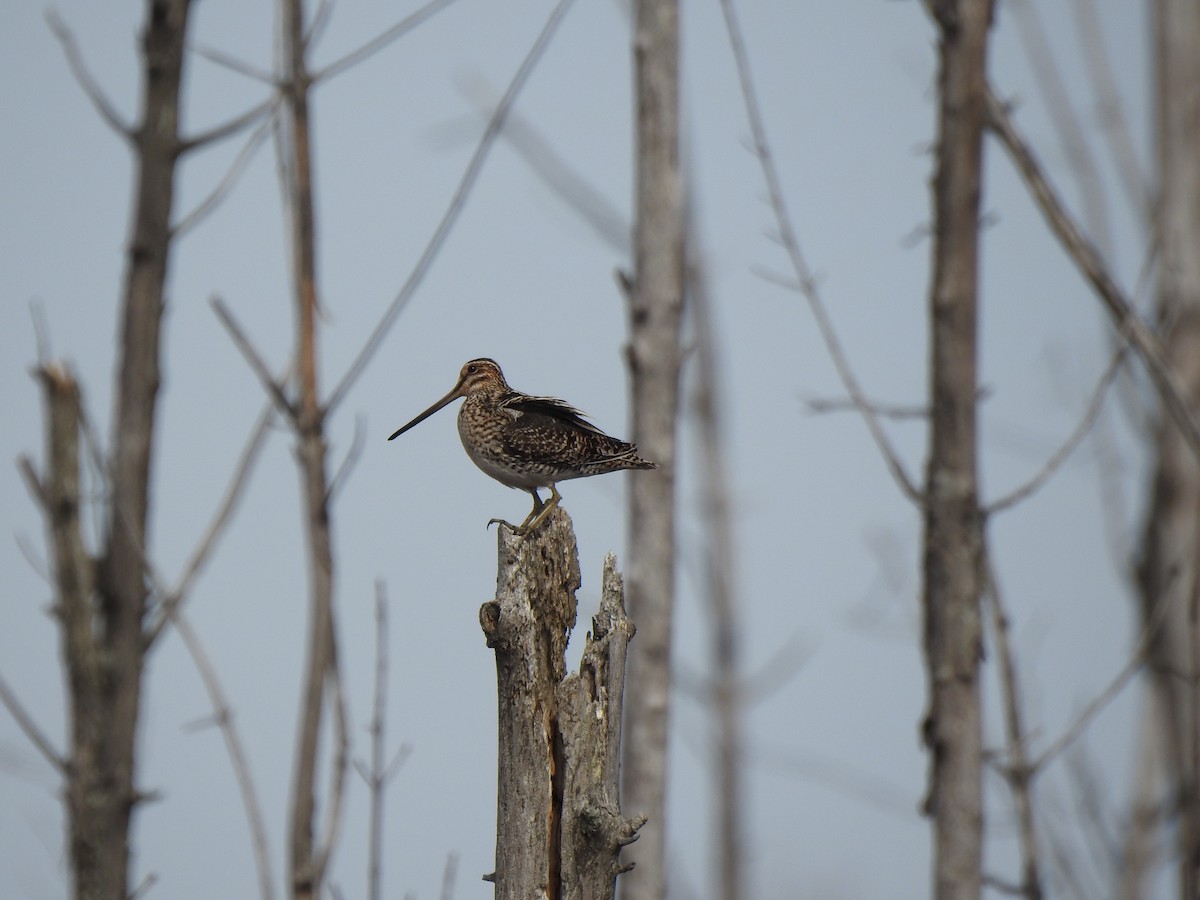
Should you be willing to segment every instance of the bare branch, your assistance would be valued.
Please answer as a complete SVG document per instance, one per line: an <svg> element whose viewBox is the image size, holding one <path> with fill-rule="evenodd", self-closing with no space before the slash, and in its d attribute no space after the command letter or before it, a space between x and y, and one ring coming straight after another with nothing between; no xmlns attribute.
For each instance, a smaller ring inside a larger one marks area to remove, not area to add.
<svg viewBox="0 0 1200 900"><path fill-rule="evenodd" d="M911 818L916 801L912 791L886 777L867 770L854 767L843 759L820 756L800 749L760 743L750 747L749 762L761 771L768 771L812 781L827 789L857 800L879 810L907 819ZM694 736L686 743L699 753L702 748L707 748L708 741L699 741Z"/></svg>
<svg viewBox="0 0 1200 900"><path fill-rule="evenodd" d="M417 10L360 47L312 74L312 83L315 84L335 76L374 55L455 1L453 0L432 0Z"/></svg>
<svg viewBox="0 0 1200 900"><path fill-rule="evenodd" d="M989 89L987 99L988 126L1001 141L1051 228L1072 260L1104 304L1118 333L1130 343L1149 371L1164 407L1179 428L1193 453L1200 460L1200 423L1192 412L1187 396L1157 337L1142 320L1109 273L1102 259L1071 217L1045 176L1032 150L1017 129L1003 103Z"/></svg>
<svg viewBox="0 0 1200 900"><path fill-rule="evenodd" d="M181 637L198 670L213 709L213 716L221 731L235 776L250 830L259 883L259 890L262 900L272 900L275 896L265 821L245 753L228 703L216 672L199 639L180 609L173 606L165 608L176 630Z"/></svg>
<svg viewBox="0 0 1200 900"><path fill-rule="evenodd" d="M273 400L278 410L292 421L296 420L298 412L293 403L286 396L280 382L274 379L266 365L221 299L215 295L209 300L215 312L269 395Z"/></svg>
<svg viewBox="0 0 1200 900"><path fill-rule="evenodd" d="M1029 900L1042 900L1043 884L1032 794L1034 770L1029 766L1026 748L1026 735L1022 710L1022 701L1014 654L1009 638L1009 619L997 581L989 550L985 547L983 554L985 570L984 597L991 600L992 627L999 663L1002 701L1004 708L1006 739L1009 759L1004 774L1012 792L1018 821L1019 841L1023 872L1021 894Z"/></svg>
<svg viewBox="0 0 1200 900"><path fill-rule="evenodd" d="M1061 467L1090 431L1100 412L1109 387L1113 382L1125 360L1129 344L1124 344L1114 355L1099 380L1081 419L1069 436L1049 458L1043 466L1029 481L985 507L985 514L989 515L1006 510L1037 492Z"/></svg>
<svg viewBox="0 0 1200 900"><path fill-rule="evenodd" d="M368 900L380 900L382 875L383 805L384 788L383 777L383 756L386 737L386 698L388 655L388 615L386 590L382 580L377 580L375 587L376 656L373 713L369 729L371 737L371 768L369 774L359 769L369 787Z"/></svg>
<svg viewBox="0 0 1200 900"><path fill-rule="evenodd" d="M45 511L48 503L46 491L35 469L31 459L23 454L18 460L18 468L22 475L31 494L40 507Z"/></svg>
<svg viewBox="0 0 1200 900"><path fill-rule="evenodd" d="M929 415L928 406L920 406L885 404L869 401L868 406L877 417L900 421L904 420L927 419ZM828 398L810 397L803 400L804 405L810 414L824 414L849 411L857 412L859 408L852 399L844 398Z"/></svg>
<svg viewBox="0 0 1200 900"><path fill-rule="evenodd" d="M306 55L319 41L331 19L333 10L333 0L319 0L317 8L307 29L304 34L302 45Z"/></svg>
<svg viewBox="0 0 1200 900"><path fill-rule="evenodd" d="M800 292L803 288L802 283L793 276L780 273L761 265L753 264L750 268L751 273L765 281L793 292ZM772 238L775 243L779 243L776 232Z"/></svg>
<svg viewBox="0 0 1200 900"><path fill-rule="evenodd" d="M330 481L326 502L332 502L342 484L346 481L358 462L365 447L366 436L365 421L361 415L355 418L355 429L350 449L342 463Z"/></svg>
<svg viewBox="0 0 1200 900"><path fill-rule="evenodd" d="M501 136L508 141L529 166L530 171L565 202L593 231L607 246L628 256L630 225L627 218L592 184L562 156L527 118L512 109L506 117ZM496 104L495 94L481 77L463 83L462 90L477 107L490 115Z"/></svg>
<svg viewBox="0 0 1200 900"><path fill-rule="evenodd" d="M48 365L50 357L50 345L48 328L46 324L44 308L40 301L35 299L30 301L30 311L34 334L37 359L37 368L41 369Z"/></svg>
<svg viewBox="0 0 1200 900"><path fill-rule="evenodd" d="M196 44L189 44L188 49L192 52L222 67L268 86L275 87L277 82L274 76L269 72L262 70L219 50Z"/></svg>
<svg viewBox="0 0 1200 900"><path fill-rule="evenodd" d="M46 559L40 555L33 545L32 541L28 534L21 532L15 536L15 541L18 548L34 573L40 577L48 584L52 584L51 576L48 568Z"/></svg>
<svg viewBox="0 0 1200 900"><path fill-rule="evenodd" d="M181 156L189 152L226 139L274 113L279 104L279 98L273 95L240 115L222 124L188 138L182 139L178 151Z"/></svg>
<svg viewBox="0 0 1200 900"><path fill-rule="evenodd" d="M1083 709L1058 739L1050 744L1029 766L1035 772L1045 767L1058 755L1066 749L1083 733L1094 718L1113 700L1144 665L1147 650L1166 615L1169 604L1160 600L1143 627L1140 637L1124 667L1118 672L1107 686Z"/></svg>
<svg viewBox="0 0 1200 900"><path fill-rule="evenodd" d="M397 318L422 281L455 222L510 110L573 0L559 0L531 48L519 67L489 121L446 211L409 276L366 341L362 349L333 391L326 405L326 411L336 408L377 350Z"/></svg>
<svg viewBox="0 0 1200 900"><path fill-rule="evenodd" d="M53 747L50 741L37 725L0 674L0 701L29 740L62 777L66 777L68 773L67 761Z"/></svg>
<svg viewBox="0 0 1200 900"><path fill-rule="evenodd" d="M226 173L206 198L172 227L172 236L178 238L197 225L224 200L245 170L248 164L270 133L271 119L264 122L251 134Z"/></svg>
<svg viewBox="0 0 1200 900"><path fill-rule="evenodd" d="M398 748L384 771L383 776L385 784L392 781L412 753L412 745L403 742Z"/></svg>
<svg viewBox="0 0 1200 900"><path fill-rule="evenodd" d="M867 401L856 376L842 347L796 237L783 196L781 183L767 139L765 126L750 72L748 55L732 0L720 0L734 56L748 119L753 137L753 151L759 162L767 185L769 202L778 226L779 238L795 271L799 289L809 305L843 386L859 411L891 474L904 495L914 503L921 503L921 495L906 471L874 412Z"/></svg>
<svg viewBox="0 0 1200 900"><path fill-rule="evenodd" d="M158 882L158 875L154 873L148 873L129 895L128 900L142 900Z"/></svg>
<svg viewBox="0 0 1200 900"><path fill-rule="evenodd" d="M1084 61L1088 71L1100 116L1103 134L1120 176L1118 180L1125 192L1127 201L1143 224L1150 219L1151 191L1141 170L1121 96L1113 77L1114 68L1109 57L1097 14L1095 0L1074 0L1077 23L1081 33L1080 43Z"/></svg>
<svg viewBox="0 0 1200 900"><path fill-rule="evenodd" d="M348 715L345 694L335 645L329 651L329 666L327 674L327 685L332 697L334 728L334 758L331 765L329 796L329 811L321 842L314 855L314 867L317 872L325 873L341 827L350 754ZM330 643L335 644L331 627L329 634Z"/></svg>
<svg viewBox="0 0 1200 900"><path fill-rule="evenodd" d="M806 639L798 629L755 671L742 679L741 697L748 706L763 702L791 681L807 664L814 652L811 641Z"/></svg>
<svg viewBox="0 0 1200 900"><path fill-rule="evenodd" d="M274 411L273 405L268 402L251 433L220 504L208 529L193 552L175 588L163 598L158 617L146 632L145 646L150 648L161 633L167 621L185 598L192 584L206 562L219 537L223 534L242 495L247 480L264 442Z"/></svg>
<svg viewBox="0 0 1200 900"><path fill-rule="evenodd" d="M1076 183L1076 191L1084 210L1084 220L1093 227L1095 243L1106 253L1111 249L1111 224L1102 182L1097 166L1056 62L1056 55L1050 47L1038 11L1038 4L1029 0L1020 0L1009 4L1025 54L1034 76L1033 80L1044 99L1051 123L1068 164L1067 170Z"/></svg>
<svg viewBox="0 0 1200 900"><path fill-rule="evenodd" d="M68 64L74 76L103 120L118 134L127 140L132 140L134 136L134 129L124 122L88 70L71 31L52 8L45 14L49 28L60 43L66 56Z"/></svg>

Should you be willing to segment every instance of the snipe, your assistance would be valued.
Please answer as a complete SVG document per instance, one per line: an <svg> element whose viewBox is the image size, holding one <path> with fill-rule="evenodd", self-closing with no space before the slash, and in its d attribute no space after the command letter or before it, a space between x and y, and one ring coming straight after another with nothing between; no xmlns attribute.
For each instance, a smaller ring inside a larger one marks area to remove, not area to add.
<svg viewBox="0 0 1200 900"><path fill-rule="evenodd" d="M497 362L483 357L465 363L455 386L447 395L388 437L394 439L455 400L465 398L458 417L458 429L466 453L483 472L507 486L528 491L534 498L533 510L518 527L494 518L522 535L534 530L561 501L556 482L627 469L654 469L657 465L638 456L636 446L607 435L583 418L582 413L559 398L532 396L510 389ZM552 496L544 502L539 495L538 488L549 488Z"/></svg>

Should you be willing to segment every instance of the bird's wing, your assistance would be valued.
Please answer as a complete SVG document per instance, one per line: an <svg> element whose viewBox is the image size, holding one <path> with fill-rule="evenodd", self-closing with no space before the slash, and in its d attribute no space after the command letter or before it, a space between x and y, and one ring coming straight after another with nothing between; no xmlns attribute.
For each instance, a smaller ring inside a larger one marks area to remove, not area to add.
<svg viewBox="0 0 1200 900"><path fill-rule="evenodd" d="M515 417L513 424L531 428L540 420L549 419L567 426L600 435L605 433L585 418L586 414L562 400L556 398L532 396L514 393L499 402L500 407L523 414Z"/></svg>

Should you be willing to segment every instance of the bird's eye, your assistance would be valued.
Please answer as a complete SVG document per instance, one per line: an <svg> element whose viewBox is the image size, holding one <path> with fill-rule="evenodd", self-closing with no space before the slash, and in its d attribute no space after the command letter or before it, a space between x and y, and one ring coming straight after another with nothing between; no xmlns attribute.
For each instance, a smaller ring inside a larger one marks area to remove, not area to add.
<svg viewBox="0 0 1200 900"><path fill-rule="evenodd" d="M472 364L467 366L467 370L468 374L475 374L478 370L478 365Z"/></svg>

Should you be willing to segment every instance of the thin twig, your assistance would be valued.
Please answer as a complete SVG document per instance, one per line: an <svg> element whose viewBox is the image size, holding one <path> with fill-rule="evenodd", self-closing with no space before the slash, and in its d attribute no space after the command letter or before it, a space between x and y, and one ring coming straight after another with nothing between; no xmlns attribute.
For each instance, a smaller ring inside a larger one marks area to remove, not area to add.
<svg viewBox="0 0 1200 900"><path fill-rule="evenodd" d="M145 646L150 647L160 635L167 621L186 596L199 572L207 561L215 544L229 523L265 440L275 407L268 401L252 431L210 525L186 564L175 588L163 598L158 617L146 631Z"/></svg>
<svg viewBox="0 0 1200 900"><path fill-rule="evenodd" d="M1151 219L1151 191L1141 170L1121 96L1113 76L1114 68L1108 53L1096 11L1096 0L1074 0L1075 16L1081 35L1079 43L1095 96L1103 133L1117 172L1122 176L1118 180L1127 195L1127 201L1134 210L1141 222L1146 223Z"/></svg>
<svg viewBox="0 0 1200 900"><path fill-rule="evenodd" d="M527 164L531 173L562 199L607 246L625 256L630 254L630 224L627 217L598 189L565 159L527 118L513 109L506 117L501 135L518 153ZM480 110L490 115L496 103L495 93L480 76L462 83L461 90Z"/></svg>
<svg viewBox="0 0 1200 900"><path fill-rule="evenodd" d="M1058 739L1050 744L1029 766L1035 772L1043 768L1077 739L1094 719L1121 691L1125 686L1144 665L1147 651L1166 615L1168 604L1160 599L1152 615L1143 627L1140 637L1125 665L1110 682L1079 714Z"/></svg>
<svg viewBox="0 0 1200 900"><path fill-rule="evenodd" d="M1 675L0 676L0 701L29 740L42 754L49 763L64 777L68 777L68 766L66 760L55 751L50 741L37 725Z"/></svg>
<svg viewBox="0 0 1200 900"><path fill-rule="evenodd" d="M229 138L258 121L270 117L280 103L278 95L273 95L240 115L220 125L180 141L178 151L180 155Z"/></svg>
<svg viewBox="0 0 1200 900"><path fill-rule="evenodd" d="M989 88L987 99L988 126L1005 148L1051 228L1071 258L1109 311L1115 328L1132 346L1149 371L1164 407L1178 427L1193 453L1200 460L1200 423L1192 412L1187 396L1156 335L1142 320L1110 274L1102 259L1067 211L1046 177L1032 150L1017 129L1006 107Z"/></svg>
<svg viewBox="0 0 1200 900"><path fill-rule="evenodd" d="M1028 764L1021 694L1014 655L1009 637L1009 619L998 584L985 536L984 561L985 572L984 597L990 601L993 635L999 661L1000 679L1009 759L1004 774L1012 793L1018 821L1020 851L1022 862L1022 893L1029 900L1040 900L1044 894L1032 793L1035 773Z"/></svg>
<svg viewBox="0 0 1200 900"><path fill-rule="evenodd" d="M260 69L233 56L217 49L195 44L189 44L188 50L215 64L253 80L272 87L276 86L276 79L270 72Z"/></svg>
<svg viewBox="0 0 1200 900"><path fill-rule="evenodd" d="M156 884L158 880L158 875L154 873L148 873L129 895L128 900L142 900Z"/></svg>
<svg viewBox="0 0 1200 900"><path fill-rule="evenodd" d="M877 417L896 421L928 419L929 414L928 406L917 406L879 403L868 400L869 407ZM853 400L840 398L833 399L813 397L802 400L809 414L825 414L850 411L858 413L858 407Z"/></svg>
<svg viewBox="0 0 1200 900"><path fill-rule="evenodd" d="M316 10L308 27L303 34L302 46L306 57L319 41L331 20L333 9L333 0L319 0Z"/></svg>
<svg viewBox="0 0 1200 900"><path fill-rule="evenodd" d="M264 362L221 299L215 295L209 300L215 312L269 395L273 399L278 410L294 422L297 417L297 411L293 403L289 401L280 383L272 375Z"/></svg>
<svg viewBox="0 0 1200 900"><path fill-rule="evenodd" d="M1024 484L985 507L985 516L1006 510L1037 492L1061 467L1091 430L1101 410L1109 388L1123 365L1129 345L1124 343L1117 351L1101 376L1082 417L1076 427L1036 474Z"/></svg>
<svg viewBox="0 0 1200 900"><path fill-rule="evenodd" d="M45 13L48 26L63 48L69 66L76 79L103 120L118 134L128 140L132 140L134 133L133 128L123 121L88 70L72 33L52 8Z"/></svg>
<svg viewBox="0 0 1200 900"><path fill-rule="evenodd" d="M271 122L270 118L259 125L249 137L223 177L205 199L189 213L177 222L172 229L172 237L180 237L194 227L216 208L232 189L270 133Z"/></svg>
<svg viewBox="0 0 1200 900"><path fill-rule="evenodd" d="M893 478L905 496L915 503L922 503L922 495L908 475L877 417L867 401L841 344L822 300L815 280L804 258L784 201L781 183L767 139L763 118L751 77L748 54L732 0L721 0L721 6L734 57L753 140L753 151L761 166L767 187L769 202L779 229L778 236L795 271L799 289L809 305L843 386L859 411Z"/></svg>
<svg viewBox="0 0 1200 900"><path fill-rule="evenodd" d="M321 842L315 854L314 870L323 874L327 872L329 862L340 831L346 790L346 777L350 764L349 716L336 646L331 646L328 654L329 664L327 675L327 685L332 697L334 728L334 758L332 762L329 809ZM332 628L329 635L330 643L334 643Z"/></svg>
<svg viewBox="0 0 1200 900"><path fill-rule="evenodd" d="M228 703L216 672L199 639L180 609L171 606L168 611L175 629L182 639L197 668L213 709L213 715L224 739L249 825L262 900L272 900L275 896L265 822L247 759Z"/></svg>
<svg viewBox="0 0 1200 900"><path fill-rule="evenodd" d="M573 0L559 0L507 88L486 127L443 216L409 276L368 338L363 347L330 396L325 408L329 412L336 408L377 350L398 316L411 298L422 281L459 215L504 122L505 118Z"/></svg>
<svg viewBox="0 0 1200 900"><path fill-rule="evenodd" d="M18 469L21 473L33 498L44 511L48 511L48 501L46 490L39 477L32 461L28 456L22 455L18 460Z"/></svg>
<svg viewBox="0 0 1200 900"><path fill-rule="evenodd" d="M1068 163L1067 171L1076 183L1076 189L1084 210L1084 220L1092 226L1095 241L1107 256L1111 249L1111 225L1102 181L1094 158L1056 62L1056 55L1050 47L1038 10L1038 4L1032 0L1021 0L1008 4L1017 26L1017 32L1034 76L1033 81L1042 96L1063 154Z"/></svg>
<svg viewBox="0 0 1200 900"><path fill-rule="evenodd" d="M360 415L355 417L355 429L350 449L332 478L327 491L326 504L331 503L341 486L349 477L360 459L365 448L366 436L366 428L364 418Z"/></svg>
<svg viewBox="0 0 1200 900"><path fill-rule="evenodd" d="M371 761L369 773L358 767L369 787L368 896L369 900L381 900L383 820L384 805L383 758L386 736L386 699L388 656L388 615L386 590L382 581L377 579L375 587L376 665L372 719L369 728L371 739Z"/></svg>
<svg viewBox="0 0 1200 900"><path fill-rule="evenodd" d="M773 652L771 656L754 671L743 678L740 692L741 698L748 708L764 701L790 682L810 661L815 651L812 641L797 630Z"/></svg>
<svg viewBox="0 0 1200 900"><path fill-rule="evenodd" d="M363 45L325 67L314 72L311 77L314 84L333 77L365 60L386 47L455 1L453 0L432 0Z"/></svg>
<svg viewBox="0 0 1200 900"><path fill-rule="evenodd" d="M46 559L39 554L31 538L27 533L20 532L15 535L15 543L33 572L49 585L53 584Z"/></svg>
<svg viewBox="0 0 1200 900"><path fill-rule="evenodd" d="M35 341L37 364L37 370L42 370L49 364L50 354L50 347L49 332L42 303L36 299L32 299L29 305Z"/></svg>

